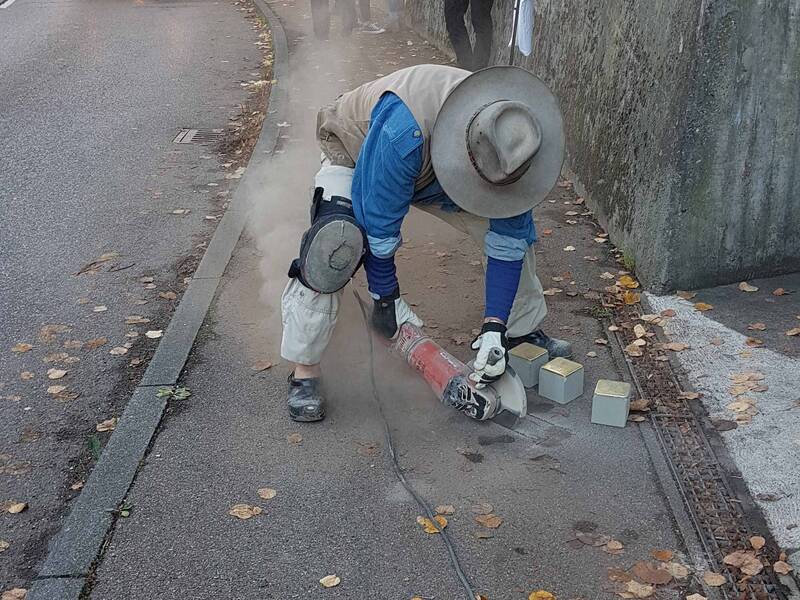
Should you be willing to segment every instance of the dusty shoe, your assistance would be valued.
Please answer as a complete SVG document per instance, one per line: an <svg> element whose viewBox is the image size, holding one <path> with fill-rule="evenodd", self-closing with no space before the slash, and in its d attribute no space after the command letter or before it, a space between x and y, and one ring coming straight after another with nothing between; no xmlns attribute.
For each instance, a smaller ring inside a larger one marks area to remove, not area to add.
<svg viewBox="0 0 800 600"><path fill-rule="evenodd" d="M551 359L559 357L568 358L572 358L572 348L570 343L564 340L549 337L540 328L531 333L521 337L509 337L508 340L509 349L523 343L527 342L547 350Z"/></svg>
<svg viewBox="0 0 800 600"><path fill-rule="evenodd" d="M294 379L294 373L289 375L288 384L288 405L290 418L295 421L308 422L324 420L325 414L325 401L320 391L320 381L318 378L298 379Z"/></svg>
<svg viewBox="0 0 800 600"><path fill-rule="evenodd" d="M367 21L365 22L359 21L358 26L359 31L363 33L370 34L376 34L374 35L385 33L386 29L380 26L375 23Z"/></svg>

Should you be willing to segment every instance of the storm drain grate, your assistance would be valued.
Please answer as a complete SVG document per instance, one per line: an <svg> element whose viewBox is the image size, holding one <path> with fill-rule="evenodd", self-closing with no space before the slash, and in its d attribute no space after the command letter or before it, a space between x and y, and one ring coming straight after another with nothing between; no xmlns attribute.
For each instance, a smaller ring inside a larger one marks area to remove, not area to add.
<svg viewBox="0 0 800 600"><path fill-rule="evenodd" d="M785 600L787 596L771 570L766 569L754 577L738 579L736 573L724 564L723 559L729 553L750 548L749 538L753 535L739 501L730 486L698 419L688 402L678 399L681 389L667 361L656 361L652 350L645 350L644 355L633 360L625 358L641 397L651 400L651 419L678 487L710 563L716 571L725 575L727 583L719 588L724 598L731 600ZM634 306L625 306L618 315L621 321L618 335L623 347L637 339L630 324L637 322L641 315ZM771 563L778 559L773 550L763 549Z"/></svg>
<svg viewBox="0 0 800 600"><path fill-rule="evenodd" d="M224 129L191 129L185 128L180 130L173 140L173 143L184 144L210 144L219 142L223 137L224 133Z"/></svg>

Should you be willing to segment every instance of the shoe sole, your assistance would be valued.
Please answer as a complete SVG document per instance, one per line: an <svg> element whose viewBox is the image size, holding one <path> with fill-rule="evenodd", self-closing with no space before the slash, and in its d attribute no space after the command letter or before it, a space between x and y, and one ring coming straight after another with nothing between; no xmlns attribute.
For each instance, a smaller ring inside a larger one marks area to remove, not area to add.
<svg viewBox="0 0 800 600"><path fill-rule="evenodd" d="M302 415L295 415L290 412L290 419L296 422L315 422L324 420L325 416L324 412L313 415L308 415L310 416Z"/></svg>

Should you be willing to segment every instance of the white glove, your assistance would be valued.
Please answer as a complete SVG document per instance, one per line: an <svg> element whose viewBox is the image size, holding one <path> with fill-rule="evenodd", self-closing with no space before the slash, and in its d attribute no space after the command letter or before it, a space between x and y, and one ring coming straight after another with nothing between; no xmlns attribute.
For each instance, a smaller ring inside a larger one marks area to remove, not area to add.
<svg viewBox="0 0 800 600"><path fill-rule="evenodd" d="M390 296L374 300L374 307L372 315L372 323L374 328L385 337L389 339L396 337L400 327L407 322L418 327L423 327L423 321L418 317L404 300L399 297L399 290Z"/></svg>
<svg viewBox="0 0 800 600"><path fill-rule="evenodd" d="M470 376L471 380L477 383L476 388L480 389L501 377L506 370L507 354L506 326L502 323L490 321L483 324L480 335L474 340L471 346L473 350L477 350L477 355L473 365L474 372Z"/></svg>

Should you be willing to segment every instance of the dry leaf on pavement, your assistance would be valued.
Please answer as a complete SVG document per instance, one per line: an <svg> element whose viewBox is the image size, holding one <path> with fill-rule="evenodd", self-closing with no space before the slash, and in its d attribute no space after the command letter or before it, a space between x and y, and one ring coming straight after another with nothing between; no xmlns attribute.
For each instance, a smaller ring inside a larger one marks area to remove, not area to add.
<svg viewBox="0 0 800 600"><path fill-rule="evenodd" d="M19 502L12 500L11 500L0 503L0 512L6 512L12 514L18 514L24 511L28 507L27 503L23 502Z"/></svg>
<svg viewBox="0 0 800 600"><path fill-rule="evenodd" d="M440 533L440 530L445 528L448 523L446 517L439 515L435 515L434 520L438 526L438 528L429 518L420 516L416 517L416 522L422 527L425 533L432 534Z"/></svg>
<svg viewBox="0 0 800 600"><path fill-rule="evenodd" d="M258 515L262 513L262 508L255 506L251 506L243 503L234 505L230 510L228 514L243 520L245 520Z"/></svg>
<svg viewBox="0 0 800 600"><path fill-rule="evenodd" d="M680 290L676 292L676 295L683 299L688 300L690 300L697 296L697 292L683 291Z"/></svg>
<svg viewBox="0 0 800 600"><path fill-rule="evenodd" d="M31 344L20 342L11 347L11 351L15 353L23 353L27 352L33 348Z"/></svg>
<svg viewBox="0 0 800 600"><path fill-rule="evenodd" d="M766 541L764 537L760 536L752 536L749 540L752 547L757 551L764 547Z"/></svg>
<svg viewBox="0 0 800 600"><path fill-rule="evenodd" d="M25 600L27 593L27 589L23 588L12 588L2 593L2 596L0 596L0 600Z"/></svg>
<svg viewBox="0 0 800 600"><path fill-rule="evenodd" d="M624 350L629 356L638 357L644 356L639 345L633 343L625 347Z"/></svg>
<svg viewBox="0 0 800 600"><path fill-rule="evenodd" d="M646 328L642 325L638 324L634 326L634 333L638 339L646 336L647 332Z"/></svg>
<svg viewBox="0 0 800 600"><path fill-rule="evenodd" d="M668 583L672 580L672 576L670 572L658 565L648 561L637 561L631 569L632 575L643 582L656 585L664 585Z"/></svg>
<svg viewBox="0 0 800 600"><path fill-rule="evenodd" d="M52 368L47 370L47 378L53 380L63 378L67 374L66 370Z"/></svg>
<svg viewBox="0 0 800 600"><path fill-rule="evenodd" d="M502 524L503 520L502 518L493 514L487 514L485 515L476 515L474 518L476 522L485 527L489 529L496 529Z"/></svg>
<svg viewBox="0 0 800 600"><path fill-rule="evenodd" d="M661 549L657 550L652 550L651 555L654 559L663 562L667 562L671 560L674 554L672 550L666 550Z"/></svg>
<svg viewBox="0 0 800 600"><path fill-rule="evenodd" d="M764 343L763 340L751 337L748 337L745 342L746 345L750 347L758 347L763 346Z"/></svg>
<svg viewBox="0 0 800 600"><path fill-rule="evenodd" d="M794 337L795 336L800 336L800 327L795 327L785 332L785 335L788 336Z"/></svg>
<svg viewBox="0 0 800 600"><path fill-rule="evenodd" d="M750 330L762 331L766 330L766 326L765 324L760 322L755 322L757 323L752 323L748 325L747 329Z"/></svg>
<svg viewBox="0 0 800 600"><path fill-rule="evenodd" d="M756 575L763 569L763 565L753 552L749 551L736 551L725 556L723 562L726 564L737 568L747 575Z"/></svg>
<svg viewBox="0 0 800 600"><path fill-rule="evenodd" d="M258 360L250 367L254 371L259 372L270 369L274 365L270 361L264 360Z"/></svg>
<svg viewBox="0 0 800 600"><path fill-rule="evenodd" d="M634 289L638 288L640 284L632 277L629 275L623 275L617 282L619 286L625 288L630 289Z"/></svg>
<svg viewBox="0 0 800 600"><path fill-rule="evenodd" d="M337 586L340 584L341 580L338 576L334 575L329 575L320 579L319 581L322 586L326 588L329 588Z"/></svg>
<svg viewBox="0 0 800 600"><path fill-rule="evenodd" d="M708 586L713 587L718 587L724 585L727 581L725 577L721 574L714 572L710 571L706 571L703 575L703 580Z"/></svg>
<svg viewBox="0 0 800 600"><path fill-rule="evenodd" d="M296 433L292 433L287 436L287 442L293 444L299 444L302 442L303 438L301 434L294 432Z"/></svg>
<svg viewBox="0 0 800 600"><path fill-rule="evenodd" d="M640 398L630 401L630 410L636 412L640 412L649 411L651 402L649 399Z"/></svg>
<svg viewBox="0 0 800 600"><path fill-rule="evenodd" d="M702 394L695 392L690 392L684 391L679 394L678 399L685 400L695 400L701 398Z"/></svg>
<svg viewBox="0 0 800 600"><path fill-rule="evenodd" d="M471 507L471 511L475 514L481 515L485 515L489 514L493 512L493 507L490 503L486 502L481 502L476 504Z"/></svg>
<svg viewBox="0 0 800 600"><path fill-rule="evenodd" d="M696 593L686 596L686 600L707 600L707 597L697 593Z"/></svg>
<svg viewBox="0 0 800 600"><path fill-rule="evenodd" d="M52 395L56 395L62 392L67 389L65 388L68 386L60 385L52 385L47 388L47 393Z"/></svg>
<svg viewBox="0 0 800 600"><path fill-rule="evenodd" d="M788 575L793 569L793 567L784 561L780 560L773 563L773 568L774 572L783 575Z"/></svg>
<svg viewBox="0 0 800 600"><path fill-rule="evenodd" d="M113 431L117 425L118 419L115 417L108 419L101 422L96 425L96 431L101 432Z"/></svg>
<svg viewBox="0 0 800 600"><path fill-rule="evenodd" d="M778 296L782 296L787 294L788 293L784 288L780 287L773 290L772 295Z"/></svg>
<svg viewBox="0 0 800 600"><path fill-rule="evenodd" d="M10 547L10 543L5 540L1 539L0 540L0 553L4 552L6 550Z"/></svg>
<svg viewBox="0 0 800 600"><path fill-rule="evenodd" d="M623 300L625 304L630 305L640 302L640 294L629 290L623 294Z"/></svg>
<svg viewBox="0 0 800 600"><path fill-rule="evenodd" d="M84 345L85 349L91 350L99 347L107 343L108 339L104 337L99 337L101 338L96 338L88 340Z"/></svg>
<svg viewBox="0 0 800 600"><path fill-rule="evenodd" d="M760 289L758 287L751 285L744 281L739 283L738 287L740 291L747 292L756 292Z"/></svg>
<svg viewBox="0 0 800 600"><path fill-rule="evenodd" d="M676 352L680 352L685 350L689 348L690 346L686 344L678 342L670 342L662 345L665 350L670 350Z"/></svg>
<svg viewBox="0 0 800 600"><path fill-rule="evenodd" d="M608 340L603 338L598 338L594 340L594 343L598 345L608 345Z"/></svg>
<svg viewBox="0 0 800 600"><path fill-rule="evenodd" d="M442 515L452 515L455 511L455 507L452 505L439 505L435 507L435 512Z"/></svg>
<svg viewBox="0 0 800 600"><path fill-rule="evenodd" d="M564 290L557 288L548 288L542 292L543 295L548 296L554 296L557 294L562 292Z"/></svg>
<svg viewBox="0 0 800 600"><path fill-rule="evenodd" d="M262 499L269 500L273 498L277 495L277 491L271 488L266 487L258 489L258 494Z"/></svg>
<svg viewBox="0 0 800 600"><path fill-rule="evenodd" d="M24 371L20 373L20 379L24 381L26 381L30 380L34 378L34 373L29 371Z"/></svg>
<svg viewBox="0 0 800 600"><path fill-rule="evenodd" d="M636 598L646 598L652 596L655 591L655 586L640 583L634 580L632 580L626 583L626 591L633 595Z"/></svg>
<svg viewBox="0 0 800 600"><path fill-rule="evenodd" d="M687 578L690 572L690 569L684 565L676 562L668 562L664 564L666 569L674 578L681 580Z"/></svg>
<svg viewBox="0 0 800 600"><path fill-rule="evenodd" d="M108 353L116 356L120 356L123 355L127 353L129 349L124 347L113 347Z"/></svg>
<svg viewBox="0 0 800 600"><path fill-rule="evenodd" d="M597 547L605 546L611 539L609 536L597 533L578 532L576 535L576 539L586 545Z"/></svg>
<svg viewBox="0 0 800 600"><path fill-rule="evenodd" d="M604 551L610 554L614 555L621 554L624 549L624 545L620 541L612 539L603 547Z"/></svg>
<svg viewBox="0 0 800 600"><path fill-rule="evenodd" d="M146 337L150 339L156 339L161 338L163 334L163 330L150 330L145 333Z"/></svg>
<svg viewBox="0 0 800 600"><path fill-rule="evenodd" d="M158 296L162 299L169 300L176 300L178 295L174 292L170 291L165 291L167 292L159 292Z"/></svg>
<svg viewBox="0 0 800 600"><path fill-rule="evenodd" d="M555 596L551 593L547 591L543 590L540 590L529 593L528 600L556 600Z"/></svg>
<svg viewBox="0 0 800 600"><path fill-rule="evenodd" d="M618 568L609 568L607 572L607 576L610 581L615 582L626 583L632 580L632 576L626 571Z"/></svg>
<svg viewBox="0 0 800 600"><path fill-rule="evenodd" d="M713 305L706 303L702 302L698 302L694 304L694 307L697 311L702 312L708 311L714 309Z"/></svg>
<svg viewBox="0 0 800 600"><path fill-rule="evenodd" d="M142 324L150 323L150 319L144 317L140 315L128 315L125 320L125 324L129 325Z"/></svg>
<svg viewBox="0 0 800 600"><path fill-rule="evenodd" d="M577 249L573 246L569 245L563 248L563 250L567 252L575 251Z"/></svg>
<svg viewBox="0 0 800 600"><path fill-rule="evenodd" d="M666 309L660 312L660 316L668 318L675 317L677 313L674 309Z"/></svg>

